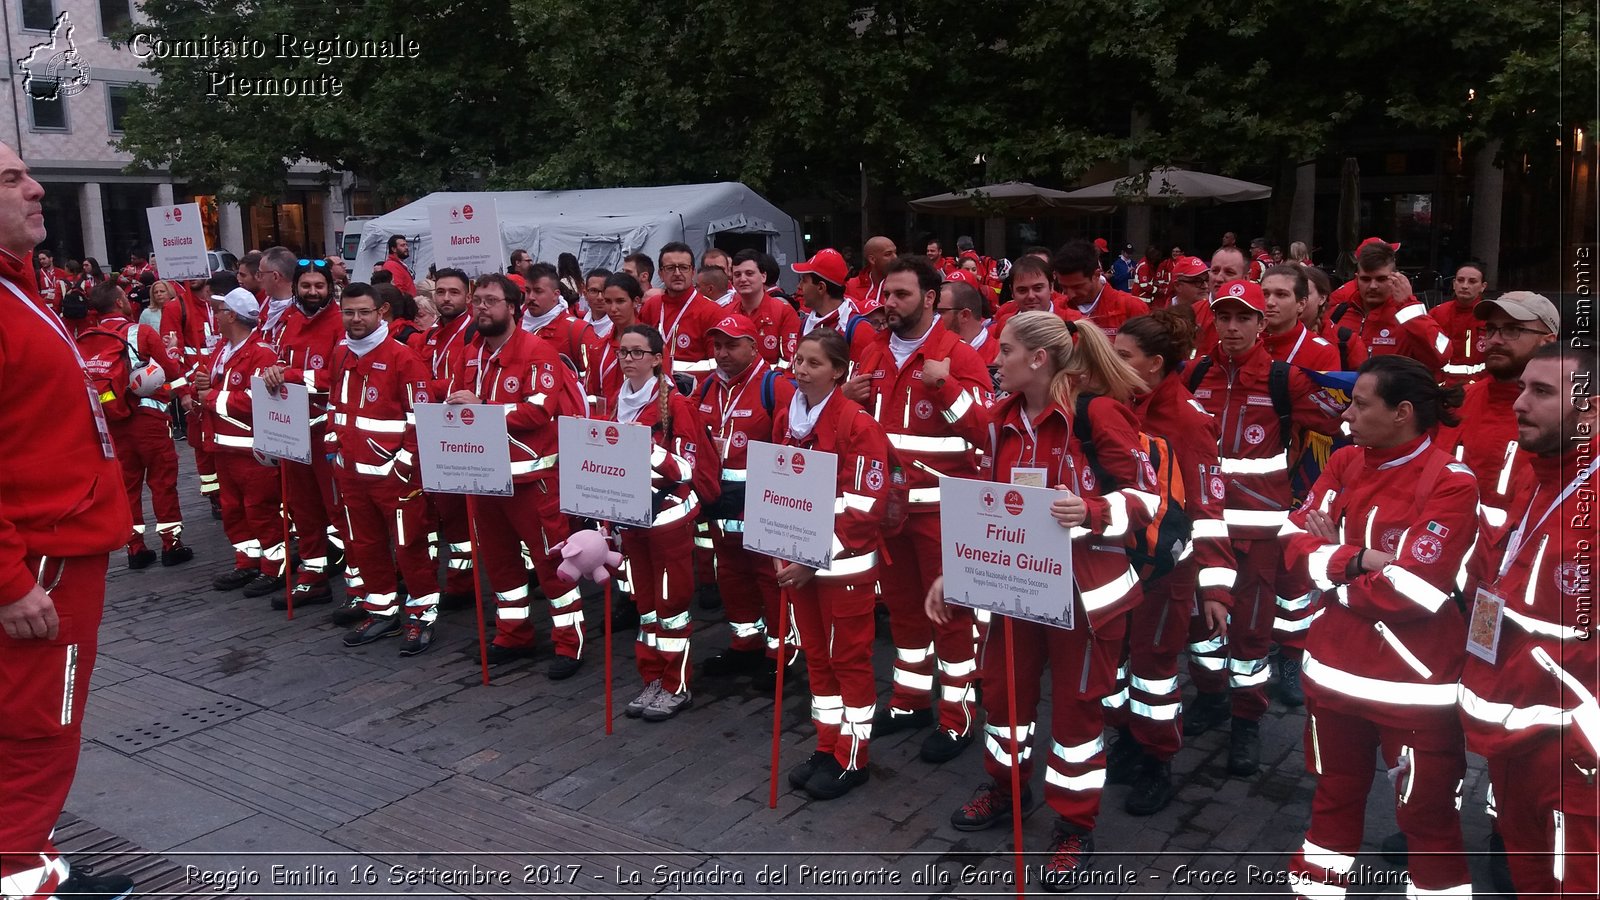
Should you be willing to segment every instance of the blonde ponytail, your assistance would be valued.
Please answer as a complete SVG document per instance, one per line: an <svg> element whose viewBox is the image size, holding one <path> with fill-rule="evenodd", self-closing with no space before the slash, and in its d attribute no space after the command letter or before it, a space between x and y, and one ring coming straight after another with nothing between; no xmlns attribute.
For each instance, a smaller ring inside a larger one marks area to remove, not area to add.
<svg viewBox="0 0 1600 900"><path fill-rule="evenodd" d="M1116 354L1110 342L1097 326L1066 322L1052 312L1035 311L1016 314L1007 324L1016 340L1029 351L1044 349L1053 368L1049 391L1052 400L1068 411L1073 410L1078 392L1084 388L1126 403L1144 386L1143 380Z"/></svg>

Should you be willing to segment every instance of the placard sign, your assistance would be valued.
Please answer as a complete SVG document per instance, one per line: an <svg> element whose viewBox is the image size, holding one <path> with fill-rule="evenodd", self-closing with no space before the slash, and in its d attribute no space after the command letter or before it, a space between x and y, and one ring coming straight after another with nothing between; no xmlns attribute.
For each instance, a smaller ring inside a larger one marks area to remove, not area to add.
<svg viewBox="0 0 1600 900"><path fill-rule="evenodd" d="M827 568L832 558L838 456L830 453L750 440L747 450L747 475L744 544L745 549L820 569Z"/></svg>
<svg viewBox="0 0 1600 900"><path fill-rule="evenodd" d="M562 512L620 524L649 527L653 519L651 458L652 448L650 428L646 426L575 417L562 417L558 420L560 501Z"/></svg>
<svg viewBox="0 0 1600 900"><path fill-rule="evenodd" d="M1062 528L1050 515L1050 505L1062 492L1043 488L946 477L940 479L943 586L947 602L1070 629L1074 626L1074 587L1069 530Z"/></svg>
<svg viewBox="0 0 1600 900"><path fill-rule="evenodd" d="M252 376L251 384L253 448L266 455L303 464L311 464L312 445L310 432L309 399L308 390L304 384L285 383L275 392L268 389L261 376Z"/></svg>
<svg viewBox="0 0 1600 900"><path fill-rule="evenodd" d="M201 213L197 202L177 205L147 208L147 214L156 269L162 278L175 279L205 279L211 274Z"/></svg>
<svg viewBox="0 0 1600 900"><path fill-rule="evenodd" d="M437 268L456 267L473 277L486 273L502 271L505 258L496 203L492 197L474 201L442 201L431 203L429 207L434 264Z"/></svg>
<svg viewBox="0 0 1600 900"><path fill-rule="evenodd" d="M514 493L504 407L498 404L454 404L428 403L415 406L415 415L422 483L425 490L446 493L510 496Z"/></svg>

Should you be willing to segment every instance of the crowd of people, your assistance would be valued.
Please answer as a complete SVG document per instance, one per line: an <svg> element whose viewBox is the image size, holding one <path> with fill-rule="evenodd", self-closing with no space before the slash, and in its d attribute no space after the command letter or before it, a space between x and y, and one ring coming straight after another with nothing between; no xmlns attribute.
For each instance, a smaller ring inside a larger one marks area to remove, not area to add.
<svg viewBox="0 0 1600 900"><path fill-rule="evenodd" d="M1262 719L1271 702L1309 706L1303 749L1318 782L1303 846L1291 864L1292 889L1307 898L1343 897L1360 843L1375 754L1390 771L1417 895L1472 896L1459 819L1467 751L1488 757L1492 804L1518 892L1596 892L1596 669L1589 539L1573 519L1593 497L1593 362L1560 342L1560 313L1545 296L1517 290L1486 299L1482 266L1462 265L1448 300L1429 311L1396 268L1396 246L1374 237L1358 248L1356 277L1336 288L1298 244L1287 258L1227 241L1207 261L1183 254L1107 257L1105 241L1029 248L1012 261L980 257L965 238L952 258L932 239L904 257L888 236L868 239L858 273L832 248L791 266L799 287L790 297L772 255L666 243L654 258L635 252L615 271L539 262L517 249L506 272L412 271L408 240L397 234L368 282L352 282L342 263L268 247L207 280L148 282L154 321L141 315L121 278L90 285L77 341L127 487L129 567L189 562L177 500L172 407L234 554L214 587L297 608L332 603L337 576L349 601L331 612L350 648L397 636L401 656L427 652L439 613L472 608L481 574L494 612L491 666L536 655L533 605L549 605L552 680L572 677L585 661L585 602L552 549L583 527L560 511L556 418L579 415L651 428L654 503L649 527L601 526L624 558L616 579L636 613L639 692L624 707L629 717L666 722L691 705L695 680L746 677L770 686L781 668L804 659L817 745L787 776L793 788L825 801L866 785L873 738L919 730L921 760L944 765L979 743L988 780L950 818L957 830L989 829L1029 803L1042 676L1051 680L1044 800L1058 817L1043 886L1068 890L1088 877L1104 785L1128 783L1127 814L1152 816L1174 795L1171 761L1187 739L1225 727L1228 773L1246 779L1259 771ZM1020 620L1003 630L985 613L946 602L941 583L941 477L1057 488L1052 514L1073 546L1072 628ZM838 454L833 558L824 569L776 561L743 547L744 483L751 440ZM414 411L422 402L504 406L515 493L470 497L421 491ZM305 385L312 398L312 462L275 461L253 452L253 379ZM870 651L881 606L894 647L890 696L878 698ZM46 256L5 275L19 290L47 299L62 279ZM695 598L725 608L728 637L692 633ZM145 543L143 485L152 493L160 553ZM692 667L689 644L710 638L727 646ZM1184 653L1195 694L1183 700L1177 678ZM977 686L1002 684L1014 666L1017 695Z"/></svg>

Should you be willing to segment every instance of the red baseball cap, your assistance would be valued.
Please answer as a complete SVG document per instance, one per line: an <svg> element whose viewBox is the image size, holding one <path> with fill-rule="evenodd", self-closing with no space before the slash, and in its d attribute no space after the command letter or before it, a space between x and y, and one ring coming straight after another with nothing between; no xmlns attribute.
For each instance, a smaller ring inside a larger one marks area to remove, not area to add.
<svg viewBox="0 0 1600 900"><path fill-rule="evenodd" d="M1264 316L1266 309L1264 295L1259 285L1249 280L1235 280L1222 285L1210 304L1213 309L1226 303L1237 303Z"/></svg>
<svg viewBox="0 0 1600 900"><path fill-rule="evenodd" d="M1175 261L1171 271L1174 278L1190 278L1208 274L1209 266L1201 259L1191 256L1184 256Z"/></svg>
<svg viewBox="0 0 1600 900"><path fill-rule="evenodd" d="M857 296L849 299L856 315L866 316L882 308L881 290L875 294Z"/></svg>
<svg viewBox="0 0 1600 900"><path fill-rule="evenodd" d="M1398 251L1402 245L1398 242L1392 243L1385 242L1382 238L1374 236L1364 239L1358 246L1357 251L1370 244L1384 244L1394 251Z"/></svg>
<svg viewBox="0 0 1600 900"><path fill-rule="evenodd" d="M982 287L976 275L969 271L964 269L956 269L946 274L945 279L946 282L961 282L976 288Z"/></svg>
<svg viewBox="0 0 1600 900"><path fill-rule="evenodd" d="M757 338L758 334L756 326L746 315L735 313L723 317L713 326L707 330L707 334L714 332L722 333L728 337L735 339L747 338L753 340Z"/></svg>
<svg viewBox="0 0 1600 900"><path fill-rule="evenodd" d="M1094 246L1101 252L1103 253L1108 251L1109 247L1108 241L1104 238L1096 238L1093 242Z"/></svg>
<svg viewBox="0 0 1600 900"><path fill-rule="evenodd" d="M512 273L507 275L508 280L515 284L522 291L526 292L528 286L524 277L519 274Z"/></svg>
<svg viewBox="0 0 1600 900"><path fill-rule="evenodd" d="M798 274L812 274L824 280L842 287L849 278L848 266L839 252L831 248L825 248L818 251L808 260L802 263L793 264L792 269Z"/></svg>

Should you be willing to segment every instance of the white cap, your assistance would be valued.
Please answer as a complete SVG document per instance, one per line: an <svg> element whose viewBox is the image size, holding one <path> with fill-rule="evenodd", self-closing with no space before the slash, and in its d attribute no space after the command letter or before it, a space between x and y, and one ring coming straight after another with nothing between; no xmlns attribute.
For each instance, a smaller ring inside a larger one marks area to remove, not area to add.
<svg viewBox="0 0 1600 900"><path fill-rule="evenodd" d="M230 291L221 298L222 303L242 319L254 321L259 317L260 305L255 296L247 289L240 287Z"/></svg>

